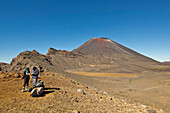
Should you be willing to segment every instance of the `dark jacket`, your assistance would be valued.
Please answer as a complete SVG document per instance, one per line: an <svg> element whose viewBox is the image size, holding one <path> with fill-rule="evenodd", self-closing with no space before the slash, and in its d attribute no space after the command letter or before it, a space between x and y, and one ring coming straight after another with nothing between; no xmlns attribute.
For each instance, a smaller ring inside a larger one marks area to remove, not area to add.
<svg viewBox="0 0 170 113"><path fill-rule="evenodd" d="M24 71L24 76L22 77L29 77L29 75L26 75L26 71ZM30 72L31 71L27 72L30 73Z"/></svg>

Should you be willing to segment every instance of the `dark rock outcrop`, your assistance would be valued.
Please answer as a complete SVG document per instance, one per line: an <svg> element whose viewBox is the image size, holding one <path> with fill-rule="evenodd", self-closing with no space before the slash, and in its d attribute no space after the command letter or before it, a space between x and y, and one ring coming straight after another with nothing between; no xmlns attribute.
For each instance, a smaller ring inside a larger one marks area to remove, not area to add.
<svg viewBox="0 0 170 113"><path fill-rule="evenodd" d="M91 58L85 55L80 53L72 52L65 50L57 50L53 48L50 48L48 51L48 53L46 55L53 63L55 67L57 67L59 69L64 70L75 69L79 68L88 67L92 61Z"/></svg>
<svg viewBox="0 0 170 113"><path fill-rule="evenodd" d="M32 51L27 51L20 53L17 57L13 58L13 59L9 66L8 65L8 69L9 73L11 71L19 71L19 72L24 70L27 67L35 66L39 68L41 67L41 69L50 70L48 71L53 70L55 69L53 68L55 68L50 60L46 56L41 54L38 52L34 50Z"/></svg>

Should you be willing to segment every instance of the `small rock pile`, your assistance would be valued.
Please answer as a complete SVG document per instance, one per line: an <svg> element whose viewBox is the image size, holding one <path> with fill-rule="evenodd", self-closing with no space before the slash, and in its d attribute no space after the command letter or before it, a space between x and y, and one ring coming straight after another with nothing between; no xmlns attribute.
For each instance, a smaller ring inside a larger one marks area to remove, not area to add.
<svg viewBox="0 0 170 113"><path fill-rule="evenodd" d="M4 79L15 78L21 78L22 74L14 72L4 73L0 71L0 79Z"/></svg>

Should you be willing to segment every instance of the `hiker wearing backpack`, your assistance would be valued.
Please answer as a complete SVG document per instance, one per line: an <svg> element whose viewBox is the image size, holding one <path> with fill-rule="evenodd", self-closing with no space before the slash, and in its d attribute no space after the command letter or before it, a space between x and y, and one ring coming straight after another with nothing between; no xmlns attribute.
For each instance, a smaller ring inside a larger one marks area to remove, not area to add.
<svg viewBox="0 0 170 113"><path fill-rule="evenodd" d="M33 71L32 76L32 80L33 88L35 88L38 77L39 71L36 67L32 66Z"/></svg>
<svg viewBox="0 0 170 113"><path fill-rule="evenodd" d="M42 80L40 80L36 83L36 87L31 90L30 92L31 92L30 96L34 97L38 97L42 96L44 92L44 86L45 88L44 83Z"/></svg>
<svg viewBox="0 0 170 113"><path fill-rule="evenodd" d="M29 82L30 78L30 74L29 67L25 67L27 68L25 69L23 79L24 79L24 83L22 91L23 93L25 90L25 85L26 87L27 92L28 90Z"/></svg>

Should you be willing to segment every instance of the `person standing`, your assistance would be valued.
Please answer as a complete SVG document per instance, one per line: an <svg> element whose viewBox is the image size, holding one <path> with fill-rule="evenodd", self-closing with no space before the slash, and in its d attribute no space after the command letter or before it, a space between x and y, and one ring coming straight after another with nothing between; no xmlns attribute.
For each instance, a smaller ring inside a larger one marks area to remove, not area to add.
<svg viewBox="0 0 170 113"><path fill-rule="evenodd" d="M29 67L25 67L27 68L25 69L23 79L24 79L24 83L22 91L23 93L25 90L25 85L26 87L26 91L28 91L29 82L30 78L30 74Z"/></svg>
<svg viewBox="0 0 170 113"><path fill-rule="evenodd" d="M32 76L32 80L33 88L35 88L36 84L36 83L38 79L39 70L34 66L32 66L33 71Z"/></svg>

